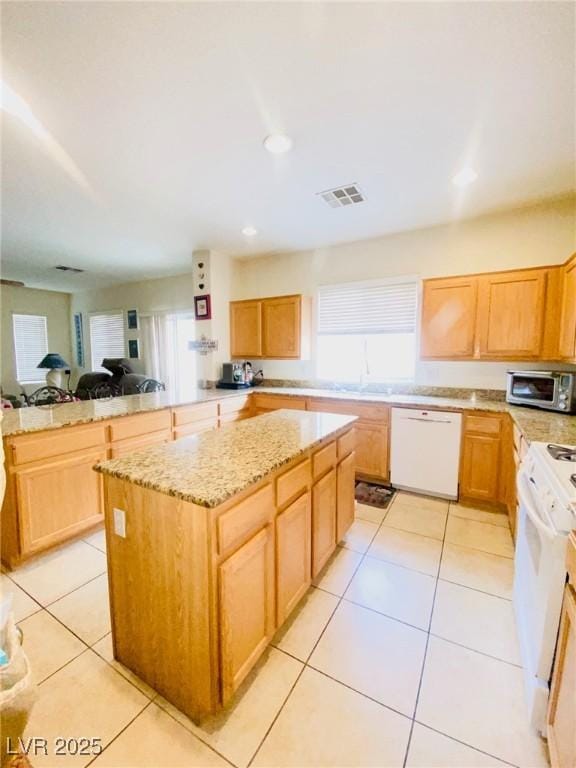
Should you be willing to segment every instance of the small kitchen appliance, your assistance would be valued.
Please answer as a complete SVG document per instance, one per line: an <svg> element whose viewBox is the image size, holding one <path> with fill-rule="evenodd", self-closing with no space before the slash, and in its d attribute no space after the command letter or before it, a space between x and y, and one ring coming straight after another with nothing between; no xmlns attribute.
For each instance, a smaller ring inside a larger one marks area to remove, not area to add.
<svg viewBox="0 0 576 768"><path fill-rule="evenodd" d="M576 413L576 373L557 371L508 371L507 376L507 386L506 399L510 404L525 405L566 413Z"/></svg>
<svg viewBox="0 0 576 768"><path fill-rule="evenodd" d="M549 695L549 685L557 640L566 574L566 555L569 532L576 527L576 447L533 442L523 460L517 477L518 495L518 519L513 597L513 603L520 646L530 721L535 729L546 735L546 717Z"/></svg>
<svg viewBox="0 0 576 768"><path fill-rule="evenodd" d="M246 379L245 371L246 372L245 366L241 363L227 362L229 363L223 363L222 372L222 377L217 385L219 388L236 389L241 389L248 388L252 385Z"/></svg>

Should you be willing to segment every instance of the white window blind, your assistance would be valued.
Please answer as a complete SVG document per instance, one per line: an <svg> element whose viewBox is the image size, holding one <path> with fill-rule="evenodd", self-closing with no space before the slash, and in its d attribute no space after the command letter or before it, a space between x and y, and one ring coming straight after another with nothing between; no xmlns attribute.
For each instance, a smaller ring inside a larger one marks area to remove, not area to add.
<svg viewBox="0 0 576 768"><path fill-rule="evenodd" d="M96 371L103 370L101 365L104 358L121 358L125 356L125 333L123 312L110 313L90 315L89 320L92 370Z"/></svg>
<svg viewBox="0 0 576 768"><path fill-rule="evenodd" d="M416 324L417 298L418 283L415 279L402 281L384 281L323 286L319 290L319 306L318 331L319 335L336 334L361 334L414 333Z"/></svg>
<svg viewBox="0 0 576 768"><path fill-rule="evenodd" d="M16 375L17 381L24 384L42 382L46 372L36 368L48 352L47 323L46 316L39 315L13 314L13 330L16 365Z"/></svg>

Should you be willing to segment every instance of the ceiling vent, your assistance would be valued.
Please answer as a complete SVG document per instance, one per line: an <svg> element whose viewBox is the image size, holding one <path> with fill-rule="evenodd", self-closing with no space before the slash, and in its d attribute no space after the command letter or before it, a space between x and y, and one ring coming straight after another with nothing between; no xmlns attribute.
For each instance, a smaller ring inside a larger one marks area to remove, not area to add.
<svg viewBox="0 0 576 768"><path fill-rule="evenodd" d="M56 269L63 272L79 273L83 273L85 270L83 269L71 267L63 265L59 265L54 268Z"/></svg>
<svg viewBox="0 0 576 768"><path fill-rule="evenodd" d="M356 183L318 193L329 206L333 208L348 206L364 202L366 198Z"/></svg>

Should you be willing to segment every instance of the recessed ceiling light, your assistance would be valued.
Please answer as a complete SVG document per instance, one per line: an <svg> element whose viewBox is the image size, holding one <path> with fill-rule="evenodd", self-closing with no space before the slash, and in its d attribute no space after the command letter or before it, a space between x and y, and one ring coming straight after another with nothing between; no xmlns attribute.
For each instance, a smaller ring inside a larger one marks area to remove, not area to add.
<svg viewBox="0 0 576 768"><path fill-rule="evenodd" d="M248 237L252 237L256 235L257 235L258 231L255 227L251 226L247 226L242 229L242 234Z"/></svg>
<svg viewBox="0 0 576 768"><path fill-rule="evenodd" d="M288 152L292 147L293 143L291 138L283 134L271 134L265 138L264 143L266 150L273 154L282 154Z"/></svg>
<svg viewBox="0 0 576 768"><path fill-rule="evenodd" d="M460 171L452 178L452 182L455 186L459 187L463 187L467 186L472 183L477 179L478 175L474 169L470 167L465 167Z"/></svg>

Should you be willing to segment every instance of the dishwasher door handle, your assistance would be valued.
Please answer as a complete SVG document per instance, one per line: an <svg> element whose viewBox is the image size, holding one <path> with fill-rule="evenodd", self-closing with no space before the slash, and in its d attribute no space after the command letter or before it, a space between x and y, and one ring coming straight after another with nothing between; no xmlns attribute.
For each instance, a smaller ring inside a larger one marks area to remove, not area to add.
<svg viewBox="0 0 576 768"><path fill-rule="evenodd" d="M448 424L453 423L451 420L445 419L433 419L418 417L405 417L406 420L422 422L427 423L444 423Z"/></svg>

